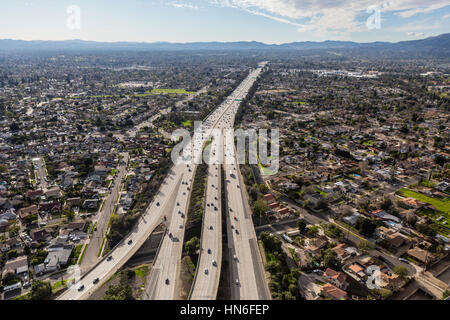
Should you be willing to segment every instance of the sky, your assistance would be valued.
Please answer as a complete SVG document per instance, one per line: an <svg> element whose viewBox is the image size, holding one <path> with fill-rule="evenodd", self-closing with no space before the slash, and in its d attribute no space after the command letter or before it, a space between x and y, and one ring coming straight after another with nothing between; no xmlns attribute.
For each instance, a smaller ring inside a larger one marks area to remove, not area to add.
<svg viewBox="0 0 450 320"><path fill-rule="evenodd" d="M76 39L111 42L121 41L140 42L150 42L165 41L169 42L244 41L257 41L267 43L285 43L302 41L346 40L359 42L388 41L394 42L424 38L450 32L450 2L446 0L392 0L386 1L364 0L188 0L18 0L0 0L0 39L41 40L63 40Z"/></svg>

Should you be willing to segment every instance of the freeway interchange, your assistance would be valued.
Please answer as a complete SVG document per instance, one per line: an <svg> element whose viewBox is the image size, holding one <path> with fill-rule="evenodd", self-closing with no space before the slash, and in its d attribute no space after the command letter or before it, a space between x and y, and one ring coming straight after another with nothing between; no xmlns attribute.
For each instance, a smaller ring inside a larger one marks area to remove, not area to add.
<svg viewBox="0 0 450 320"><path fill-rule="evenodd" d="M79 300L86 299L99 287L103 284L131 258L159 225L163 224L167 231L158 250L144 293L144 299L164 300L169 299L177 299L177 279L179 275L185 228L185 222L195 170L205 142L216 128L232 128L240 102L248 93L266 63L262 63L259 68L252 71L248 76L235 90L207 119L195 132L193 141L195 160L189 164L183 162L174 164L156 196L126 237L76 283L71 285L58 299L63 300ZM241 192L240 173L236 171L237 183L235 187L239 192L229 190L228 202L239 206L239 226L241 233L229 237L229 245L241 258L233 260L233 276L241 281L232 288L233 299L269 299L267 285L263 277L262 261L257 246L257 242L246 199ZM200 271L192 289L193 299L214 299L217 293L221 264L221 211L218 206L217 211L204 210L208 218L204 220L201 241L203 249L207 247L206 243L210 244L212 254L208 254L208 250L202 250L199 261ZM217 207L220 202L219 191L220 167L217 163L210 166L209 176L208 185L218 185L207 189L209 204L216 202ZM224 147L228 151L234 148L234 140ZM208 264L210 273L203 272ZM228 233L231 229L231 224L227 223ZM237 169L236 157L232 161ZM208 219L215 214L216 218ZM211 265L214 259L216 266ZM259 278L255 279L255 271ZM215 238L214 242L208 241ZM210 200L213 195L214 201Z"/></svg>

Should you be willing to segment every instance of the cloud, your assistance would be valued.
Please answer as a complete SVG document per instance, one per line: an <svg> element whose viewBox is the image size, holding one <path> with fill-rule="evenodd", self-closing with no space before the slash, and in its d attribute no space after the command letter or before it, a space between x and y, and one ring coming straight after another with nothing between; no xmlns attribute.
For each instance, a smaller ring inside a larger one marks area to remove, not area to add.
<svg viewBox="0 0 450 320"><path fill-rule="evenodd" d="M355 32L368 31L364 21L360 21L365 17L369 17L372 14L367 9L375 5L380 8L381 14L389 12L393 13L401 18L409 18L416 15L429 13L442 8L449 6L448 0L377 0L360 0L356 1L340 0L206 0L211 4L223 7L234 8L242 10L252 14L262 16L286 24L297 26L299 32L313 31L338 33L347 32Z"/></svg>
<svg viewBox="0 0 450 320"><path fill-rule="evenodd" d="M198 6L187 3L169 3L170 6L181 9L185 9L198 10L199 8Z"/></svg>
<svg viewBox="0 0 450 320"><path fill-rule="evenodd" d="M419 33L413 32L408 32L407 35L409 36L418 37L422 37L426 35L422 32L417 32Z"/></svg>

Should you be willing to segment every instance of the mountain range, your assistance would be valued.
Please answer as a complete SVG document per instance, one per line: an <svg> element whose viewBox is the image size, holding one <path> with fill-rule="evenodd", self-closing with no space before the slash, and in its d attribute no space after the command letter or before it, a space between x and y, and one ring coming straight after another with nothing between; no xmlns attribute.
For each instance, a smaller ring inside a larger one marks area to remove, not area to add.
<svg viewBox="0 0 450 320"><path fill-rule="evenodd" d="M143 42L102 42L78 40L52 41L44 41L36 40L30 41L6 39L0 39L0 51L83 51L87 50L92 51L102 50L127 51L162 51L197 50L218 50L225 51L230 50L234 51L239 50L255 50L259 51L294 50L358 50L375 50L379 52L414 53L425 53L447 57L450 55L450 33L418 40L404 41L395 43L387 42L378 42L362 43L347 41L333 41L329 40L321 42L314 42L310 41L302 42L296 42L281 44L267 44L255 41L247 42L202 42L180 43L158 42L149 43Z"/></svg>

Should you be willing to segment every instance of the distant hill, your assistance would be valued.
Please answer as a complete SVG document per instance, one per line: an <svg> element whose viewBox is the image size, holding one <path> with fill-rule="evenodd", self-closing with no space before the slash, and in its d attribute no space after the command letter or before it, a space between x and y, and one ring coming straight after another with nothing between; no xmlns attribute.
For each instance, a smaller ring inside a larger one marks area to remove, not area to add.
<svg viewBox="0 0 450 320"><path fill-rule="evenodd" d="M348 41L332 41L314 42L310 41L304 42L296 42L277 45L258 42L204 42L182 43L156 42L152 43L136 42L101 42L77 40L57 41L29 41L5 39L0 40L0 51L54 51L111 50L139 50L149 51L158 50L162 51L191 50L219 50L223 51L232 50L268 50L272 51L281 50L320 50L324 49L329 50L349 50L352 52L368 52L375 49L377 52L392 53L411 53L416 54L421 53L434 54L447 57L450 55L450 33L419 40L405 41L395 43L385 42L360 43Z"/></svg>

